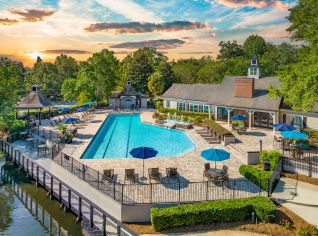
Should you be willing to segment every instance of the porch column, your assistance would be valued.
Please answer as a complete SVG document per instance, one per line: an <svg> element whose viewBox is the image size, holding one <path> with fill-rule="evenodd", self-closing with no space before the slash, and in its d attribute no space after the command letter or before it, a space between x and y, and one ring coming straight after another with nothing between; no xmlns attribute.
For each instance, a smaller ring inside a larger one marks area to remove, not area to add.
<svg viewBox="0 0 318 236"><path fill-rule="evenodd" d="M214 119L216 122L217 118L217 106L214 106Z"/></svg>
<svg viewBox="0 0 318 236"><path fill-rule="evenodd" d="M253 115L255 111L253 110L247 110L247 111L249 115L249 130L251 130L252 122L252 115Z"/></svg>
<svg viewBox="0 0 318 236"><path fill-rule="evenodd" d="M209 119L211 119L211 106L209 104L208 107Z"/></svg>
<svg viewBox="0 0 318 236"><path fill-rule="evenodd" d="M228 127L230 127L230 113L233 109L228 107L224 109L228 110L227 111L228 115Z"/></svg>
<svg viewBox="0 0 318 236"><path fill-rule="evenodd" d="M274 112L269 112L269 113L272 117L273 118L273 122L274 124L277 123L276 118L276 113Z"/></svg>

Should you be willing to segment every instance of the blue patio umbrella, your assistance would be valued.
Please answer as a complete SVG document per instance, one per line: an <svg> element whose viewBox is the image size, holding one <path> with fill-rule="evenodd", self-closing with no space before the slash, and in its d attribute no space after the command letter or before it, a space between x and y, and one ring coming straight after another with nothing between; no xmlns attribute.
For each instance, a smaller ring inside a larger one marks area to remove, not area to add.
<svg viewBox="0 0 318 236"><path fill-rule="evenodd" d="M296 131L284 131L280 133L282 136L290 139L307 139L308 137L308 135L304 133Z"/></svg>
<svg viewBox="0 0 318 236"><path fill-rule="evenodd" d="M286 124L274 124L273 126L276 130L283 131L291 131L296 130L296 128L290 125Z"/></svg>
<svg viewBox="0 0 318 236"><path fill-rule="evenodd" d="M144 175L144 160L150 158L155 157L157 155L158 151L150 147L137 147L139 148L135 148L130 151L131 156L135 157L133 158L138 158L143 160L143 178L145 178Z"/></svg>
<svg viewBox="0 0 318 236"><path fill-rule="evenodd" d="M63 113L71 110L72 109L65 107L63 107L59 109L58 110L59 113Z"/></svg>
<svg viewBox="0 0 318 236"><path fill-rule="evenodd" d="M201 152L201 157L209 161L214 161L215 163L215 169L216 167L216 162L222 161L226 160L230 158L230 153L222 149L208 149Z"/></svg>
<svg viewBox="0 0 318 236"><path fill-rule="evenodd" d="M87 107L81 107L77 109L77 111L81 112L89 110L89 108Z"/></svg>
<svg viewBox="0 0 318 236"><path fill-rule="evenodd" d="M84 104L85 105L95 105L95 102L91 101L89 101Z"/></svg>
<svg viewBox="0 0 318 236"><path fill-rule="evenodd" d="M237 120L246 121L247 119L245 116L241 115L234 115L236 116L232 116L232 120Z"/></svg>
<svg viewBox="0 0 318 236"><path fill-rule="evenodd" d="M62 123L67 124L74 124L74 122L76 122L80 119L72 117L71 117L69 118L68 118Z"/></svg>

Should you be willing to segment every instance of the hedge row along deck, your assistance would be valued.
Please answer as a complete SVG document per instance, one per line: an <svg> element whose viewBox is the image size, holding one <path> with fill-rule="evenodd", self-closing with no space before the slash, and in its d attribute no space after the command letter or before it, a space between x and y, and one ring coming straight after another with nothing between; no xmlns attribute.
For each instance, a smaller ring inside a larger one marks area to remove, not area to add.
<svg viewBox="0 0 318 236"><path fill-rule="evenodd" d="M156 231L160 231L166 229L184 226L188 226L202 224L206 224L226 222L234 222L241 221L250 216L252 212L255 212L257 218L263 221L272 221L275 216L276 206L269 198L263 197L253 197L251 198L241 199L221 200L205 202L194 204L189 204L165 208L151 208L151 222L153 227Z"/></svg>

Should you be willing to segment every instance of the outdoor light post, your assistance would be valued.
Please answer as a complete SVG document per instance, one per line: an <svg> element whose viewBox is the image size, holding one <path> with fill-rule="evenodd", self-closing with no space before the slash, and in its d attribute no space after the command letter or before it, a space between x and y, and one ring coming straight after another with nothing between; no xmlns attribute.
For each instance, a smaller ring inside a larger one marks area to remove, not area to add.
<svg viewBox="0 0 318 236"><path fill-rule="evenodd" d="M262 140L259 140L260 146L260 154L262 151Z"/></svg>

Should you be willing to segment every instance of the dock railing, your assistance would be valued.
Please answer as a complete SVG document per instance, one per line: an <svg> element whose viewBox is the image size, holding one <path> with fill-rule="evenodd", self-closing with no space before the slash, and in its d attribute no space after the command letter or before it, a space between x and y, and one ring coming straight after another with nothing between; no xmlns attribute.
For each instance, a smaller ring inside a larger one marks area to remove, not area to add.
<svg viewBox="0 0 318 236"><path fill-rule="evenodd" d="M89 200L59 178L40 166L33 160L19 150L14 148L7 140L13 141L16 136L12 138L0 140L0 150L6 154L7 154L8 158L18 165L31 177L35 180L37 185L41 185L45 189L54 197L62 203L66 207L76 215L84 222L88 222L91 228L101 232L104 235L108 234L110 226L112 228L111 231L116 233L116 235L125 236L133 236L138 235L132 231L132 230L100 208L94 203ZM1 170L1 178L5 179L4 172L5 171Z"/></svg>

